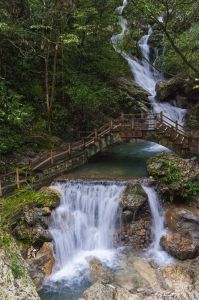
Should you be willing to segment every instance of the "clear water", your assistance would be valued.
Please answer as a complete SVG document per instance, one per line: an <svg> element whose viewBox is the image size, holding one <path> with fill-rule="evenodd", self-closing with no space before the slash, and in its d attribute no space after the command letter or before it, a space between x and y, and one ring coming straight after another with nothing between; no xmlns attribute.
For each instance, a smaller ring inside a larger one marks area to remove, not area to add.
<svg viewBox="0 0 199 300"><path fill-rule="evenodd" d="M82 177L83 178L92 178L123 179L127 179L138 178L147 176L146 161L151 157L163 151L169 151L168 149L160 145L150 142L138 140L138 141L132 144L132 143L117 145L111 147L105 152L99 154L94 157L85 165L69 173L69 176L76 178Z"/></svg>

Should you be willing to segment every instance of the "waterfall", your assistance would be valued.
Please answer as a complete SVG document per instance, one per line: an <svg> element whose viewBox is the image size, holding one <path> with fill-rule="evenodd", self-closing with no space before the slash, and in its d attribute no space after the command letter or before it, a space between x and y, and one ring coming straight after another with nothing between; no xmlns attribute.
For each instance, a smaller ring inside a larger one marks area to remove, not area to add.
<svg viewBox="0 0 199 300"><path fill-rule="evenodd" d="M68 181L64 183L58 183L54 186L61 192L61 201L59 207L54 210L52 214L49 229L53 237L55 249L56 263L53 274L50 276L49 280L53 281L66 280L70 281L81 277L82 271L85 275L85 270L89 268L87 258L90 256L95 256L109 265L112 263L115 252L113 245L113 241L117 222L119 214L119 202L125 186L112 183L101 184L94 182Z"/></svg>
<svg viewBox="0 0 199 300"><path fill-rule="evenodd" d="M154 189L154 188L144 185L142 185L142 186L148 197L148 201L150 208L152 219L152 243L149 248L147 252L147 256L155 261L160 265L171 263L173 262L173 258L169 256L169 254L163 250L161 246L160 245L160 240L163 235L165 231L164 224L164 213L160 203L158 195Z"/></svg>
<svg viewBox="0 0 199 300"><path fill-rule="evenodd" d="M147 34L142 37L138 43L142 56L141 60L131 56L121 49L120 44L125 34L128 30L128 23L126 19L122 15L123 11L127 5L129 1L124 0L123 5L118 8L119 16L119 23L123 31L120 34L113 36L111 40L116 51L119 52L128 63L129 65L135 82L150 94L149 99L154 112L158 113L162 111L165 115L174 121L178 121L182 126L184 123L184 118L187 110L174 106L167 102L159 103L156 98L156 92L155 88L158 81L164 79L163 75L153 67L153 63L150 58L150 47L148 42L153 30L151 26L148 26L148 30ZM160 17L162 23L164 18ZM156 56L155 60L158 58Z"/></svg>

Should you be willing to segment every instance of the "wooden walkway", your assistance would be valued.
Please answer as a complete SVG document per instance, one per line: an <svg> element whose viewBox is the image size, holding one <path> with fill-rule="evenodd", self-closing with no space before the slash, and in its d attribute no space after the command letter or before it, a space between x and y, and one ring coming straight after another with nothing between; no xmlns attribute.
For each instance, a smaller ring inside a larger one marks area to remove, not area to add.
<svg viewBox="0 0 199 300"><path fill-rule="evenodd" d="M94 155L110 145L115 143L115 139L112 139L113 135L117 136L117 142L128 141L135 138L149 140L160 144L169 148L179 154L185 156L195 156L199 154L199 137L193 137L177 122L173 121L162 113L157 114L151 113L142 113L140 114L122 114L118 119L112 119L101 127L100 128L88 133L81 132L82 137L79 141L67 144L66 148L58 151L53 149L48 153L42 156L38 159L33 160L30 165L22 168L17 168L16 171L0 176L0 196L1 196L9 192L26 184L34 185L35 183L45 179L45 169L57 166L59 172L59 163L70 161L73 157L77 157L83 154L87 157ZM78 165L71 163L71 169ZM85 158L79 165L86 162ZM109 137L109 142L106 142ZM61 173L64 170L60 170Z"/></svg>

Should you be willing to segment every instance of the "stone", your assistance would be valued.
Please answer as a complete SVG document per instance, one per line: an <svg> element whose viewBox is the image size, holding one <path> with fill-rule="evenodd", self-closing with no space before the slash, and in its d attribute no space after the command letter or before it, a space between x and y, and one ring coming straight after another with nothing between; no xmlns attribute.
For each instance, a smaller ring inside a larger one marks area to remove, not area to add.
<svg viewBox="0 0 199 300"><path fill-rule="evenodd" d="M37 293L36 289L27 271L27 265L21 255L17 245L13 238L9 234L5 233L0 230L0 246L1 244L0 251L0 299L5 300L39 300L40 298Z"/></svg>
<svg viewBox="0 0 199 300"><path fill-rule="evenodd" d="M136 111L143 111L147 112L149 108L149 104L148 99L149 94L143 89L135 83L130 79L122 77L118 79L118 83L119 89L120 90L123 101L123 108L124 112L130 109L132 111L133 108Z"/></svg>
<svg viewBox="0 0 199 300"><path fill-rule="evenodd" d="M190 238L199 240L199 209L195 207L194 209L190 207L184 205L179 207L180 206L175 206L173 205L167 209L165 215L166 224L171 232L178 232L182 234L182 235Z"/></svg>
<svg viewBox="0 0 199 300"><path fill-rule="evenodd" d="M101 283L96 283L89 288L83 293L83 298L80 299L89 300L139 300L140 298L139 296L132 294L125 289L111 285L105 285Z"/></svg>
<svg viewBox="0 0 199 300"><path fill-rule="evenodd" d="M161 237L160 243L163 248L164 249L170 254L175 257L181 260L183 260L197 257L199 254L199 242L182 236L181 234L177 233L168 233L165 235Z"/></svg>
<svg viewBox="0 0 199 300"><path fill-rule="evenodd" d="M132 212L131 216L128 212L128 219L134 218L139 209L147 202L147 196L145 192L140 184L133 185L129 183L123 195L121 203L121 206L124 212L124 220L126 220L127 213L126 215L125 211L129 211Z"/></svg>
<svg viewBox="0 0 199 300"><path fill-rule="evenodd" d="M41 249L39 250L34 258L28 259L26 260L28 264L29 268L29 273L34 283L37 288L41 288L40 287L45 277L50 275L52 272L53 267L55 263L55 259L53 251L53 247L52 243L46 243L48 242L44 243Z"/></svg>
<svg viewBox="0 0 199 300"><path fill-rule="evenodd" d="M181 90L183 85L185 81L178 77L174 77L170 79L166 81L167 80L162 80L157 82L156 87L156 96L159 101L167 101L168 99L171 100L175 100L175 96L178 91L181 87Z"/></svg>
<svg viewBox="0 0 199 300"><path fill-rule="evenodd" d="M122 213L122 217L123 223L130 223L133 219L134 215L132 211L130 210L124 210Z"/></svg>
<svg viewBox="0 0 199 300"><path fill-rule="evenodd" d="M177 294L180 299L185 299L183 300L190 299L199 299L197 298L192 298L191 295L197 291L194 292L193 275L190 271L183 267L177 264L173 264L171 265L165 266L161 271L163 277L168 288L170 289Z"/></svg>
<svg viewBox="0 0 199 300"><path fill-rule="evenodd" d="M36 255L36 259L39 259L44 256L48 258L48 260L47 262L43 264L42 268L43 272L44 270L45 276L49 276L52 272L55 262L55 260L53 248L53 244L49 242L45 242Z"/></svg>
<svg viewBox="0 0 199 300"><path fill-rule="evenodd" d="M97 258L93 258L89 259L90 274L90 278L92 283L98 282L105 283L109 283L113 282L114 278L112 273L104 266L103 265Z"/></svg>
<svg viewBox="0 0 199 300"><path fill-rule="evenodd" d="M147 162L147 170L149 174L155 178L158 182L158 188L161 194L164 195L166 200L170 200L172 201L176 199L183 198L188 198L192 199L196 196L199 190L199 180L198 182L199 174L199 166L196 160L188 159L184 159L170 153L161 153L151 158Z"/></svg>

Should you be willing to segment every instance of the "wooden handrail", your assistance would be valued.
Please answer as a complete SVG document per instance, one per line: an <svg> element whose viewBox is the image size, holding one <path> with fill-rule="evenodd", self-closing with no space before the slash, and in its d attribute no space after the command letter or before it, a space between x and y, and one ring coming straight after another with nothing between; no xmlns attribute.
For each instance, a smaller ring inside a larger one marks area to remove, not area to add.
<svg viewBox="0 0 199 300"><path fill-rule="evenodd" d="M81 153L89 147L108 134L115 131L115 130L119 131L123 129L132 130L138 130L145 131L158 130L157 122L165 126L165 128L169 128L178 135L182 138L186 138L185 142L190 144L192 147L197 145L199 138L191 136L184 131L184 127L179 123L174 121L163 113L155 113L149 112L148 114L144 112L145 113L125 114L121 114L121 116L116 119L111 119L99 128L93 131L81 132L79 133L90 133L79 140L72 143L67 144L64 149L60 150L52 149L50 152L42 154L39 158L33 160L28 167L30 171L34 171L42 169L42 167L54 164L64 159L70 159L74 152L81 151ZM27 180L20 179L20 175L25 175L20 173L18 168L15 172L11 172L0 176L0 196L2 196L4 189L10 185L20 187L21 183L23 183ZM11 184L4 185L6 181L10 181L15 178L15 183Z"/></svg>

